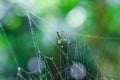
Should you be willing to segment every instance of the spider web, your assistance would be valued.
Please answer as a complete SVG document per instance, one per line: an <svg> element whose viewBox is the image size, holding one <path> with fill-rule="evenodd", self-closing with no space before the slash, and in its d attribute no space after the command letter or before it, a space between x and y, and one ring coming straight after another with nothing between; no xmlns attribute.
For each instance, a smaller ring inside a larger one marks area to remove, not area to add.
<svg viewBox="0 0 120 80"><path fill-rule="evenodd" d="M5 31L2 25L1 24L1 29L4 36L11 52L11 56L12 55L17 67L17 74L16 79L19 80L118 80L119 78L119 72L116 72L117 76L112 76L112 73L107 75L101 75L101 70L98 70L104 65L101 65L102 62L100 54L102 50L104 50L103 44L100 45L102 46L97 46L100 44L96 42L94 46L92 47L87 44L88 42L88 40L100 40L102 44L102 42L106 42L106 43L107 45L107 49L110 49L114 47L110 47L110 46L107 42L108 41L119 41L120 39L120 37L103 37L93 36L89 35L79 34L65 30L63 26L57 30L62 34L63 44L59 44L52 39L51 36L52 35L47 34L47 38L53 45L57 46L57 48L60 52L59 57L59 61L61 62L56 62L56 58L54 56L52 57L45 55L47 53L42 52L38 44L37 43L35 35L35 28L36 28L42 33L44 33L44 31L37 22L37 21L41 21L51 26L56 26L45 19L36 15L35 15L27 10L25 10L25 16L27 17L28 21L28 25L30 29L30 33L32 38L33 46L35 50L35 55L37 59L37 65L35 64L37 66L36 70L28 71L22 68L19 63L12 47ZM105 69L107 69L103 67L103 72ZM111 55L106 55L109 56ZM52 69L51 67L52 64ZM74 36L71 36L72 35ZM40 62L41 61L43 62ZM24 76L25 75L27 76Z"/></svg>

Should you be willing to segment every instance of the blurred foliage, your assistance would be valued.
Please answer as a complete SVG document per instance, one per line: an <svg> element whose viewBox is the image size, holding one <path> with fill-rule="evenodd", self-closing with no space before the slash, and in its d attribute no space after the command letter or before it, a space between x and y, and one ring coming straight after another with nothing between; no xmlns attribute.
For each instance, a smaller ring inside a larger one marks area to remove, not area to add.
<svg viewBox="0 0 120 80"><path fill-rule="evenodd" d="M55 54L60 52L59 51L56 46L57 42L57 36L56 32L58 31L62 33L61 30L66 31L71 34L70 35L71 37L76 35L73 34L71 35L72 32L76 34L77 32L78 36L77 37L79 41L84 42L81 44L85 44L88 45L91 51L92 52L90 56L87 56L88 60L92 55L93 58L97 56L99 60L94 64L99 64L99 69L101 73L101 76L105 76L112 75L114 80L119 80L120 78L120 58L119 60L120 54L120 27L119 29L120 21L120 1L118 0L27 0L29 1L23 0L0 0L0 79L3 80L12 80L15 78L17 71L17 67L11 54L12 53L10 49L10 46L13 50L16 57L20 67L25 68L23 69L28 70L27 65L30 59L36 55L35 47L34 46L34 42L31 36L31 31L26 11L29 10L31 14L30 15L32 23L33 31L35 33L34 36L36 44L44 54L50 57L56 57L56 61L58 57L59 55ZM70 20L74 26L69 25L69 20L67 22L67 16L69 18L68 14L69 15L72 11L76 14L74 14L70 15L70 19L74 16L79 18L78 12L79 14L84 16L83 17L83 18L78 19L76 18L72 18L72 20ZM75 26L74 24L75 24L80 21L82 22L79 26ZM80 7L79 10L75 7ZM85 35L92 35L92 37L88 36ZM2 28L3 26L4 30L3 32ZM79 21L75 22L73 22L77 20ZM75 9L77 9L75 13ZM5 38L5 34L7 35ZM84 19L83 21L81 20ZM108 38L111 37L113 38Z"/></svg>

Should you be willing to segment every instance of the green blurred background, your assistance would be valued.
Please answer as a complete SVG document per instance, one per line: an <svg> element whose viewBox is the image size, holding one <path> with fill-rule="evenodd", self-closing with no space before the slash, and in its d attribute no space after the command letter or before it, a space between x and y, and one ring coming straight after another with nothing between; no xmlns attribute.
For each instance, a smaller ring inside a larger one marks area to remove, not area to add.
<svg viewBox="0 0 120 80"><path fill-rule="evenodd" d="M78 36L79 40L85 40L86 44L88 44L91 49L93 58L95 59L101 73L102 79L100 80L120 80L120 0L26 0L0 0L0 80L14 80L17 72L17 67L18 67L15 62L12 54L14 53L14 55L18 62L20 67L25 68L23 69L27 70L27 65L30 59L35 56L35 49L33 44L33 40L31 36L31 31L26 11L29 10L34 34L34 38L37 46L39 46L41 51L46 55L51 57L55 55L56 47L53 42L57 43L57 37L56 33L57 31L61 32L62 30L69 33L74 33L70 36L72 36L76 34L80 35ZM4 27L4 32L3 30Z"/></svg>

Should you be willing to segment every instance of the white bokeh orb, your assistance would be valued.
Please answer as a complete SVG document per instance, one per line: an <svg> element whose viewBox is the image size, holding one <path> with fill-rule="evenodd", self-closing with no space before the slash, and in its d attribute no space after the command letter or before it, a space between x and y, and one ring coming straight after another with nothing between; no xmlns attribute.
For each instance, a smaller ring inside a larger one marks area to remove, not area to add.
<svg viewBox="0 0 120 80"><path fill-rule="evenodd" d="M14 3L25 9L29 9L33 7L35 3L35 0L8 0L9 2Z"/></svg>
<svg viewBox="0 0 120 80"><path fill-rule="evenodd" d="M28 70L32 73L34 72L35 73L42 73L43 69L45 68L45 64L42 60L37 57L34 57L30 59L27 66L28 66Z"/></svg>
<svg viewBox="0 0 120 80"><path fill-rule="evenodd" d="M79 63L73 63L73 64L70 68L70 76L76 80L82 79L86 76L87 72L85 66L83 64Z"/></svg>
<svg viewBox="0 0 120 80"><path fill-rule="evenodd" d="M79 27L84 23L87 17L87 12L85 8L83 7L78 6L78 7L73 8L67 15L66 20L67 24L71 27L75 27L73 28Z"/></svg>

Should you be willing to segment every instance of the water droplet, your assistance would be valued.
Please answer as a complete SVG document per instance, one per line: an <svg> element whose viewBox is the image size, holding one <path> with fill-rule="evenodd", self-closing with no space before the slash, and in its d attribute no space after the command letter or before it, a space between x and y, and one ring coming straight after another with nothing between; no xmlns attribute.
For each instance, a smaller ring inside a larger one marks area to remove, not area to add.
<svg viewBox="0 0 120 80"><path fill-rule="evenodd" d="M18 71L22 70L20 69L22 68L18 67Z"/></svg>
<svg viewBox="0 0 120 80"><path fill-rule="evenodd" d="M61 40L58 40L58 44L61 44Z"/></svg>
<svg viewBox="0 0 120 80"><path fill-rule="evenodd" d="M60 47L63 48L63 45Z"/></svg>

